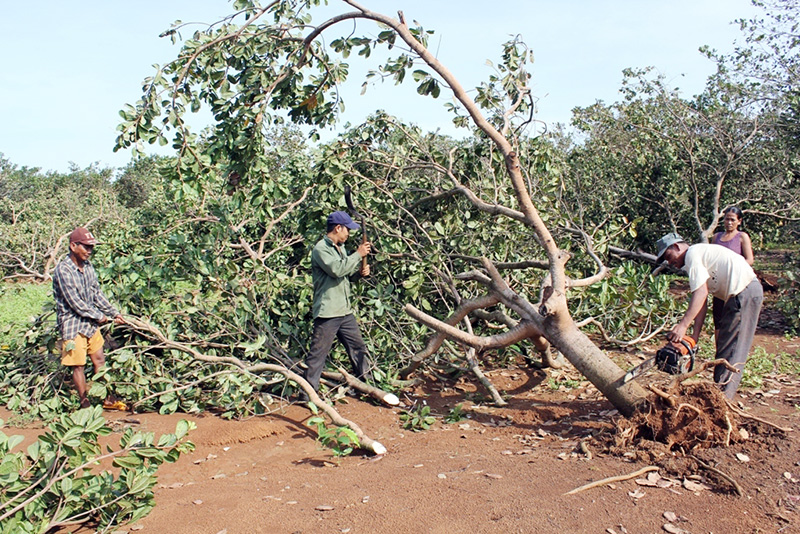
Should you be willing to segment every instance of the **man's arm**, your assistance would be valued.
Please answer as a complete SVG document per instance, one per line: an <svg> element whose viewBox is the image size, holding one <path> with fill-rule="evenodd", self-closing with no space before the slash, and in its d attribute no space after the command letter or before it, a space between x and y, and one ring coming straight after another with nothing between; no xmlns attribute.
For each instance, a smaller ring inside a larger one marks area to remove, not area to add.
<svg viewBox="0 0 800 534"><path fill-rule="evenodd" d="M124 324L125 322L121 315L105 296L100 287L96 272L91 264L86 265L87 274L90 278L94 306L104 314L104 318L98 322L104 325L108 320L113 319L116 324Z"/></svg>
<svg viewBox="0 0 800 534"><path fill-rule="evenodd" d="M359 270L361 259L361 254L354 253L342 258L334 251L326 247L315 247L312 253L312 260L324 271L330 276L334 278L340 278L351 275Z"/></svg>
<svg viewBox="0 0 800 534"><path fill-rule="evenodd" d="M707 297L703 301L703 305L696 317L694 323L691 337L695 340L695 343L699 342L699 338L707 315ZM702 286L706 289L707 294L707 290L706 286Z"/></svg>
<svg viewBox="0 0 800 534"><path fill-rule="evenodd" d="M95 294L95 303L98 309L103 312L106 316L110 318L114 318L121 317L119 313L116 309L105 296L102 291L98 286L97 290Z"/></svg>
<svg viewBox="0 0 800 534"><path fill-rule="evenodd" d="M671 341L678 342L683 339L690 324L694 321L693 338L698 341L700 333L707 311L708 288L706 282L695 290L691 296L688 308L680 322L667 334L667 338Z"/></svg>

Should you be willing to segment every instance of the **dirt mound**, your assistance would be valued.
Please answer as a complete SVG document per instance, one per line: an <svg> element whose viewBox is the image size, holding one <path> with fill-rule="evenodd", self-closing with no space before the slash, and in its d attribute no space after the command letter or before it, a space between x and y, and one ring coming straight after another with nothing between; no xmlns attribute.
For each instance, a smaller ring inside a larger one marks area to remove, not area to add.
<svg viewBox="0 0 800 534"><path fill-rule="evenodd" d="M680 384L663 394L654 395L647 408L630 419L621 419L617 424L616 446L622 448L653 442L665 444L668 450L681 450L686 451L729 445L741 440L735 416L730 410L724 397L715 385L705 382L686 384Z"/></svg>
<svg viewBox="0 0 800 534"><path fill-rule="evenodd" d="M273 420L260 418L248 420L238 421L234 424L219 428L200 426L192 432L191 439L196 445L212 447L247 443L251 441L264 439L279 434L282 424Z"/></svg>

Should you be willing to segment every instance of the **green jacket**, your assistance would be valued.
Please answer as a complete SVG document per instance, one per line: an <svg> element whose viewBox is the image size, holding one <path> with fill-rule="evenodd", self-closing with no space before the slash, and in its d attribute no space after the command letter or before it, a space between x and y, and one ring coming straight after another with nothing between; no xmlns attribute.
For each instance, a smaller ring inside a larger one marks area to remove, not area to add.
<svg viewBox="0 0 800 534"><path fill-rule="evenodd" d="M342 317L352 313L351 298L350 277L360 270L361 257L357 252L347 255L342 244L338 248L327 235L315 245L311 255L312 275L314 289L313 312L313 318L325 318Z"/></svg>

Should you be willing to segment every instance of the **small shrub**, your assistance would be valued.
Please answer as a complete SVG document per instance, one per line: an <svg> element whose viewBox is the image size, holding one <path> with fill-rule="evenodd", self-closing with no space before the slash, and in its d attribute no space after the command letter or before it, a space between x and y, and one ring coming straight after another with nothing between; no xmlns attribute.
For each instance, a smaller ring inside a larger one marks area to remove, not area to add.
<svg viewBox="0 0 800 534"><path fill-rule="evenodd" d="M572 379L567 379L557 380L552 377L548 377L547 381L547 385L550 389L554 391L559 389L563 386L567 390L571 389L575 389L579 387L582 381L578 380Z"/></svg>
<svg viewBox="0 0 800 534"><path fill-rule="evenodd" d="M742 377L741 386L753 388L760 388L764 386L764 377L771 373L777 373L795 375L800 375L800 356L783 353L770 354L762 347L756 347L748 357Z"/></svg>
<svg viewBox="0 0 800 534"><path fill-rule="evenodd" d="M431 425L435 422L435 417L430 414L430 406L424 405L417 408L402 412L399 417L402 422L402 427L407 430L411 430L417 432L429 429Z"/></svg>
<svg viewBox="0 0 800 534"><path fill-rule="evenodd" d="M458 404L453 408L452 408L448 414L444 417L443 422L450 424L457 423L466 418L466 415L462 407L462 404Z"/></svg>
<svg viewBox="0 0 800 534"><path fill-rule="evenodd" d="M349 455L359 446L359 441L355 433L349 428L340 426L338 427L328 427L325 418L319 415L319 409L312 403L308 404L314 415L306 423L307 426L316 430L317 434L317 439L323 447L330 448L336 457L341 457Z"/></svg>

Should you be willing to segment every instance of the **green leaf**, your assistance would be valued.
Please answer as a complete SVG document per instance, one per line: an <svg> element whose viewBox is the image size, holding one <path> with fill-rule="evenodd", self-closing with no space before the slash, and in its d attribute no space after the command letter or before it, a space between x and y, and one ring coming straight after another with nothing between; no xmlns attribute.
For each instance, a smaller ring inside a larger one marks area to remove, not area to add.
<svg viewBox="0 0 800 534"><path fill-rule="evenodd" d="M196 427L195 423L182 419L177 423L175 435L176 435L177 439L181 439L191 430Z"/></svg>
<svg viewBox="0 0 800 534"><path fill-rule="evenodd" d="M9 451L10 451L24 440L24 437L20 435L13 435L9 437L8 436L7 449Z"/></svg>
<svg viewBox="0 0 800 534"><path fill-rule="evenodd" d="M142 465L142 460L134 455L126 455L114 459L113 464L116 467L124 468L129 469L133 469L137 468Z"/></svg>

